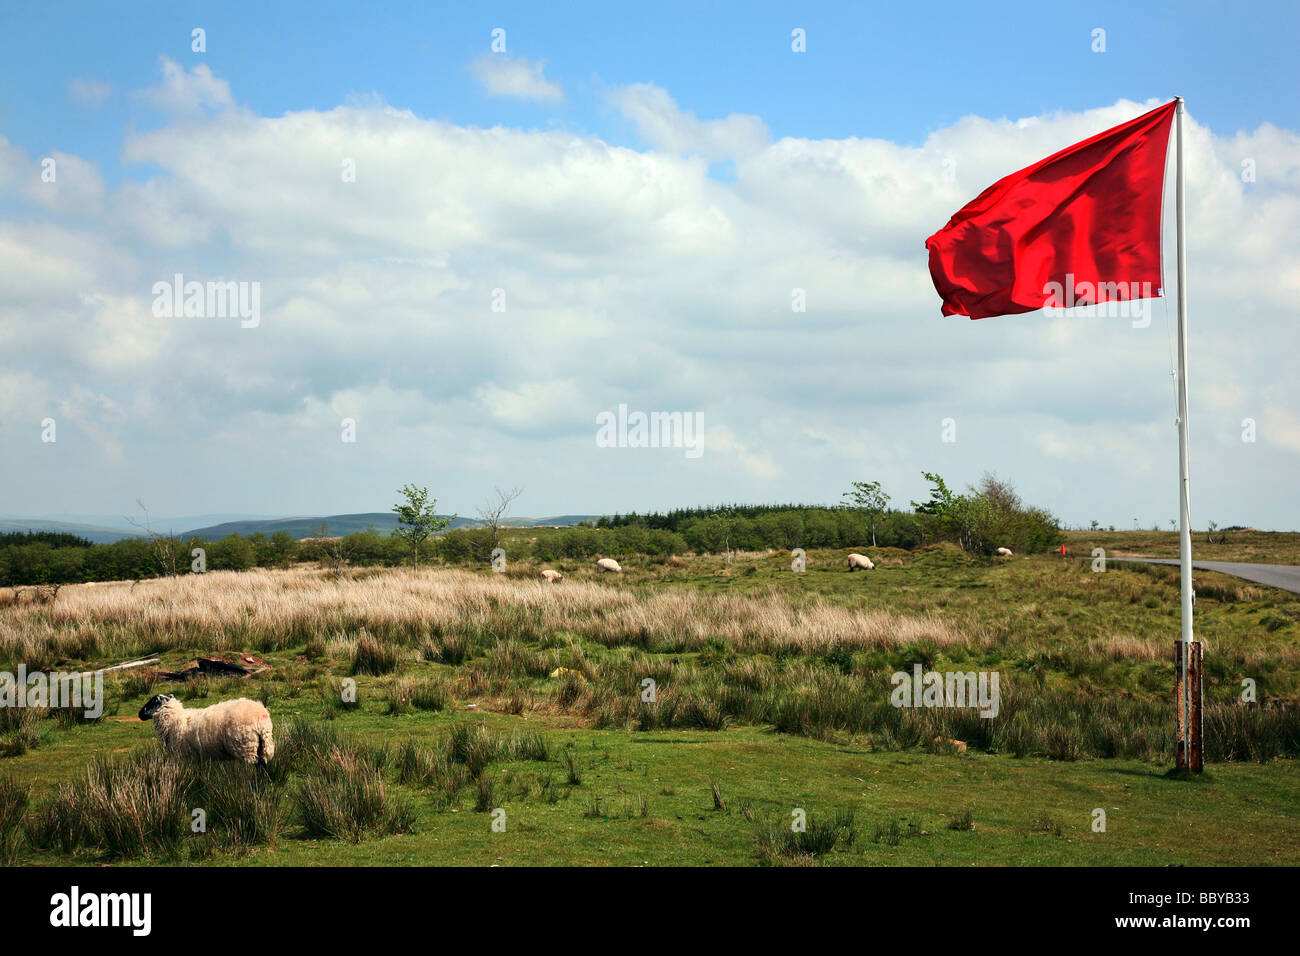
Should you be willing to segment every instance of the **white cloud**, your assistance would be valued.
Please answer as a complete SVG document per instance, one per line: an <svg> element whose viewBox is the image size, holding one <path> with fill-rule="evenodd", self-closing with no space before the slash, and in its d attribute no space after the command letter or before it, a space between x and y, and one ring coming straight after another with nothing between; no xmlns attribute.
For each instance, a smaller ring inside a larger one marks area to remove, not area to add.
<svg viewBox="0 0 1300 956"><path fill-rule="evenodd" d="M489 54L482 55L471 62L469 69L489 95L552 102L563 100L564 96L561 86L557 83L547 80L544 74L545 61L532 61L524 57L510 58L503 54Z"/></svg>
<svg viewBox="0 0 1300 956"><path fill-rule="evenodd" d="M47 208L58 212L82 215L94 215L98 213L106 193L105 183L96 165L80 157L55 150L47 158L53 160L53 181L46 181L41 174L39 165L28 178L26 192L29 197Z"/></svg>
<svg viewBox="0 0 1300 956"><path fill-rule="evenodd" d="M469 508L492 485L524 484L537 511L609 511L727 500L835 501L851 480L882 480L896 503L925 495L920 470L938 470L957 487L992 469L1016 481L1026 500L1056 507L1069 519L1163 520L1176 511L1176 447L1165 305L1156 304L1150 328L1134 329L1128 320L1020 316L974 322L943 318L926 269L924 239L995 178L1144 109L1137 102L1016 122L968 117L912 146L873 139L771 141L757 117L697 120L655 87L629 87L618 99L654 151L638 151L572 132L476 128L423 119L373 98L266 118L237 108L223 79L164 62L164 82L149 95L173 117L158 129L127 134L121 153L131 177L110 189L95 178L80 202L39 203L25 188L8 192L28 204L0 228L0 351L30 378L6 385L9 404L27 388L54 397L88 389L98 424L131 452L103 483L95 443L61 443L59 474L84 474L84 488L54 482L48 449L6 436L7 494L32 512L67 509L52 489L89 498L129 486L165 512L226 508L267 512L388 507L386 490L418 477L452 510ZM1292 476L1300 462L1291 304L1300 293L1300 185L1295 134L1269 127L1223 139L1188 123L1194 504L1225 523L1294 525ZM594 414L624 401L633 409L703 411L706 431L703 459L594 446ZM261 282L262 322L255 330L222 319L153 320L151 285L175 274ZM39 175L25 153L0 141L0 182ZM184 460L186 472L163 491L149 491L160 462ZM352 409L359 422L357 446L339 442L339 419ZM736 159L733 184L709 177L709 161ZM1258 158L1259 182L1240 182L1241 153ZM1240 418L1259 417L1259 443L1240 442ZM76 229L39 218L84 208ZM958 442L941 442L940 421L955 418ZM356 161L355 183L339 176L344 157ZM493 289L505 290L506 311L492 311ZM792 311L794 289L805 293L807 311Z"/></svg>
<svg viewBox="0 0 1300 956"><path fill-rule="evenodd" d="M490 382L476 389L476 398L494 422L503 427L515 430L552 426L571 429L578 427L588 430L584 419L592 402L571 379L535 382L523 382L513 388L502 388Z"/></svg>
<svg viewBox="0 0 1300 956"><path fill-rule="evenodd" d="M1295 405L1290 409L1274 406L1270 406L1265 409L1262 420L1258 426L1257 440L1273 443L1291 452L1300 454L1300 419L1294 411Z"/></svg>
<svg viewBox="0 0 1300 956"><path fill-rule="evenodd" d="M206 64L199 64L189 70L164 55L160 60L162 82L137 93L138 97L160 111L178 117L191 117L206 113L218 112L233 107L234 101L227 81L217 78Z"/></svg>
<svg viewBox="0 0 1300 956"><path fill-rule="evenodd" d="M769 137L766 126L759 117L745 114L733 114L718 120L700 120L691 113L681 110L666 90L652 84L640 83L621 88L610 94L610 101L634 124L640 136L654 148L673 153L698 155L710 161L744 157L755 153L767 144Z"/></svg>
<svg viewBox="0 0 1300 956"><path fill-rule="evenodd" d="M731 456L742 465L745 471L756 478L765 480L773 478L780 474L780 469L767 453L753 451L735 437L728 428L721 426L706 426L702 449L703 455L718 455Z"/></svg>

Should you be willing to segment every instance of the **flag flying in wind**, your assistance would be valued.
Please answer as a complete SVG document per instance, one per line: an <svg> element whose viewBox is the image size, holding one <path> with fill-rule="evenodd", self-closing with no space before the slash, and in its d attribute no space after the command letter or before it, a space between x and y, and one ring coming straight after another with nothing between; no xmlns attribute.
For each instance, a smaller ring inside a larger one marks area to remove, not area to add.
<svg viewBox="0 0 1300 956"><path fill-rule="evenodd" d="M1147 297L1161 293L1161 210L1167 147L1176 105L1175 101L1067 148L998 181L957 212L943 228L926 240L931 274L945 315L967 315L973 319L1032 311L1048 306L1064 307Z"/></svg>

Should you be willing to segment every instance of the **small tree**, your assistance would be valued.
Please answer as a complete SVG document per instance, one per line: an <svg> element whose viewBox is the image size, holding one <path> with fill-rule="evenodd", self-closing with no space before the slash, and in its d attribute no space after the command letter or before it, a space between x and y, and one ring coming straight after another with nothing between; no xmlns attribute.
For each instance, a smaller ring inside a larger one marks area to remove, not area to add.
<svg viewBox="0 0 1300 956"><path fill-rule="evenodd" d="M435 513L437 499L429 499L427 488L419 488L407 483L399 492L406 500L395 505L392 509L398 516L398 526L391 534L408 542L412 549L413 567L418 567L419 549L426 540L449 525L455 517L441 518Z"/></svg>
<svg viewBox="0 0 1300 956"><path fill-rule="evenodd" d="M731 542L734 535L739 516L733 508L725 508L718 513L717 518L722 533L727 562L730 563L732 559L731 550Z"/></svg>
<svg viewBox="0 0 1300 956"><path fill-rule="evenodd" d="M343 537L331 537L328 522L321 521L311 527L310 535L315 541L319 548L319 552L326 567L337 577L341 577L349 562L348 548Z"/></svg>
<svg viewBox="0 0 1300 956"><path fill-rule="evenodd" d="M925 503L911 502L914 511L919 514L942 515L945 510L953 506L955 497L942 478L936 473L922 472L923 477L932 484L930 501Z"/></svg>
<svg viewBox="0 0 1300 956"><path fill-rule="evenodd" d="M875 482L853 482L851 490L842 495L849 505L867 513L873 547L877 547L876 534L876 519L886 512L891 497L882 491L880 482Z"/></svg>
<svg viewBox="0 0 1300 956"><path fill-rule="evenodd" d="M136 500L143 514L143 522L127 517L127 521L145 532L163 574L167 576L174 577L178 575L179 557L179 546L170 531L165 534L153 528L147 507L141 499Z"/></svg>
<svg viewBox="0 0 1300 956"><path fill-rule="evenodd" d="M495 500L489 500L479 507L478 514L491 532L492 548L500 547L500 541L502 522L510 505L524 492L522 488L516 487L507 492L499 488L495 489Z"/></svg>

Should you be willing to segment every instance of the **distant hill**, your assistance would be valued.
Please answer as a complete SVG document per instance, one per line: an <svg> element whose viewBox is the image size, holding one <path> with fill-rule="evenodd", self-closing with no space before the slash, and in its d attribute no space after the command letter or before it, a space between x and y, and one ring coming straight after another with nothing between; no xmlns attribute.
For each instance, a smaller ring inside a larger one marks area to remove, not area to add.
<svg viewBox="0 0 1300 956"><path fill-rule="evenodd" d="M231 521L187 531L178 536L184 538L194 537L210 540L216 540L233 533L245 536L259 532L269 537L279 531L287 531L294 539L312 538L322 523L326 526L329 537L337 537L365 530L372 526L378 533L386 535L397 526L396 515L391 512L379 512L320 516L297 517L274 519ZM461 527L477 523L458 517L451 527Z"/></svg>
<svg viewBox="0 0 1300 956"><path fill-rule="evenodd" d="M540 527L555 526L566 527L576 525L584 521L597 521L601 515L563 515L539 518L504 518L501 524L511 527Z"/></svg>
<svg viewBox="0 0 1300 956"><path fill-rule="evenodd" d="M110 543L126 538L140 537L138 533L115 528L75 523L23 518L2 518L0 522L0 532L46 531L73 534L96 543Z"/></svg>
<svg viewBox="0 0 1300 956"><path fill-rule="evenodd" d="M311 537L315 528L323 521L328 527L330 536L343 536L372 526L381 534L387 535L396 525L396 517L391 511L325 516L280 518L266 517L208 523L185 531L179 529L191 526L180 522L224 517L217 515L202 515L178 519L154 519L150 523L162 533L172 532L181 539L193 537L214 541L231 533L247 535L260 531L268 537L283 529L296 539ZM64 521L0 514L0 532L47 531L73 534L97 543L110 543L127 538L144 537L143 531L119 525L108 516L70 515ZM526 517L504 519L503 524L510 527L571 526L585 520L595 521L599 515L561 515L534 519ZM452 522L451 528L481 527L483 523L477 518L459 517Z"/></svg>
<svg viewBox="0 0 1300 956"><path fill-rule="evenodd" d="M184 538L195 537L213 541L233 533L247 536L259 531L269 537L279 531L286 531L296 539L311 538L321 523L326 524L330 538L366 530L371 525L379 534L388 535L397 525L396 515L391 512L378 512L341 515L234 521L193 529L178 536ZM538 519L524 518L506 519L503 523L513 527L529 527L541 525L571 525L583 520L593 520L599 516L585 515L568 515ZM481 527L483 522L474 518L456 517L449 528Z"/></svg>
<svg viewBox="0 0 1300 956"><path fill-rule="evenodd" d="M0 514L0 532L25 531L48 531L72 534L85 538L95 543L111 543L119 540L146 536L144 530L131 524L132 519L143 522L143 514L136 510L128 515L65 513L30 516L11 514ZM151 516L150 525L162 534L179 532L183 528L213 525L224 521L265 518L269 517L246 514L199 514L167 517Z"/></svg>
<svg viewBox="0 0 1300 956"><path fill-rule="evenodd" d="M67 512L26 515L0 513L0 521L27 522L50 522L126 532L133 534L139 533L140 529L132 521L144 522L143 512L134 505L125 506L122 513L112 514L77 513ZM176 531L186 528L203 527L229 521L263 519L270 520L281 516L275 515L248 513L201 513L182 515L151 515L150 522L159 532Z"/></svg>

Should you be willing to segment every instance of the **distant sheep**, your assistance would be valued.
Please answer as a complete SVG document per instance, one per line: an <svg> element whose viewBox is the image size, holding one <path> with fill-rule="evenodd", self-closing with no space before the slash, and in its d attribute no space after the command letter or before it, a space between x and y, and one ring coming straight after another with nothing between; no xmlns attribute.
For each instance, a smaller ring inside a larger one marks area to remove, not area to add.
<svg viewBox="0 0 1300 956"><path fill-rule="evenodd" d="M859 568L867 570L873 570L875 566L873 562L866 556L858 553L850 553L848 557L847 565L850 572Z"/></svg>
<svg viewBox="0 0 1300 956"><path fill-rule="evenodd" d="M219 703L205 708L187 709L173 695L159 694L150 699L138 713L142 721L153 720L155 733L165 750L183 757L194 759L236 760L264 767L274 754L272 723L269 713L263 703L243 698Z"/></svg>
<svg viewBox="0 0 1300 956"><path fill-rule="evenodd" d="M542 579L549 583L554 583L563 580L563 574L557 571L550 569L545 569L541 571L540 575Z"/></svg>
<svg viewBox="0 0 1300 956"><path fill-rule="evenodd" d="M621 567L618 562L610 558L601 558L596 563L598 572L611 572L618 573L622 571Z"/></svg>
<svg viewBox="0 0 1300 956"><path fill-rule="evenodd" d="M1004 547L999 547L996 549L996 553L998 556L1007 557L1013 556L1013 553L1011 549Z"/></svg>

